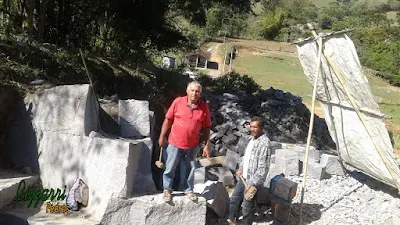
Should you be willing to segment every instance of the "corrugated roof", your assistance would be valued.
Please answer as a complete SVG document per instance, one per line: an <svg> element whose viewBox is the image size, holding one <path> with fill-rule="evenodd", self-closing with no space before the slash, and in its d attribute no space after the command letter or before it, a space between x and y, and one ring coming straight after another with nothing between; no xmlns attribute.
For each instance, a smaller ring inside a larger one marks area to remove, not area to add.
<svg viewBox="0 0 400 225"><path fill-rule="evenodd" d="M194 51L190 52L185 55L186 57L195 55L199 55L207 59L208 61L211 56L211 53L206 51L207 50L201 49L195 49L197 50L192 50Z"/></svg>

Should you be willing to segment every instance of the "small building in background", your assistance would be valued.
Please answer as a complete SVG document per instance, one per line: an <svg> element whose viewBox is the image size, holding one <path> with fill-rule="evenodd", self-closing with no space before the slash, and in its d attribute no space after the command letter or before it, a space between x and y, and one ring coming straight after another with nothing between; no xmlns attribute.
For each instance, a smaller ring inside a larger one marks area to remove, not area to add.
<svg viewBox="0 0 400 225"><path fill-rule="evenodd" d="M197 49L193 51L186 54L185 57L186 60L188 65L191 67L198 68L202 68L207 69L207 67L209 60L211 56L210 52L207 51L203 49Z"/></svg>
<svg viewBox="0 0 400 225"><path fill-rule="evenodd" d="M173 57L168 56L164 56L162 62L162 68L168 69L173 68L175 68L175 58Z"/></svg>

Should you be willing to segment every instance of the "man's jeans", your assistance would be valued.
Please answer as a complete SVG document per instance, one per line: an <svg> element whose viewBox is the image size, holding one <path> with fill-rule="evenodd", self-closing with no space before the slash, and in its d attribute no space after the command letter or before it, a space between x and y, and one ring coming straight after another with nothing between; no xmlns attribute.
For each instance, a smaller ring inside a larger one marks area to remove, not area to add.
<svg viewBox="0 0 400 225"><path fill-rule="evenodd" d="M243 224L246 225L251 225L253 221L254 208L255 204L255 200L257 197L257 192L256 194L251 201L248 201L244 199L245 186L241 180L242 179L239 179L233 191L230 199L229 210L229 218L232 222L233 221L238 218L240 213L240 209L242 209L243 220Z"/></svg>
<svg viewBox="0 0 400 225"><path fill-rule="evenodd" d="M166 150L166 155L165 153L166 161L166 168L163 174L163 184L164 190L172 190L172 186L175 175L175 172L178 164L183 160L185 169L181 170L181 185L183 177L186 182L184 193L192 192L194 187L194 180L195 160L198 151L198 147L193 148L188 150L180 149L177 147L169 144ZM183 174L182 172L187 172Z"/></svg>

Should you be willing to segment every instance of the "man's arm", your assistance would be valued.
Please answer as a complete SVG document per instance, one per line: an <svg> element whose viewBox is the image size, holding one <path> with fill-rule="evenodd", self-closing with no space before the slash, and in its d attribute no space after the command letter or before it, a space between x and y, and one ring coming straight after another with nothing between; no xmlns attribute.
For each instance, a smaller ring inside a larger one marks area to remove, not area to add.
<svg viewBox="0 0 400 225"><path fill-rule="evenodd" d="M210 155L210 127L206 127L204 128L203 129L205 142L205 146L203 150L203 156L207 157L208 159Z"/></svg>
<svg viewBox="0 0 400 225"><path fill-rule="evenodd" d="M167 143L166 136L168 132L172 125L173 120L166 118L165 119L162 126L160 135L159 140L159 145L162 147L166 147Z"/></svg>

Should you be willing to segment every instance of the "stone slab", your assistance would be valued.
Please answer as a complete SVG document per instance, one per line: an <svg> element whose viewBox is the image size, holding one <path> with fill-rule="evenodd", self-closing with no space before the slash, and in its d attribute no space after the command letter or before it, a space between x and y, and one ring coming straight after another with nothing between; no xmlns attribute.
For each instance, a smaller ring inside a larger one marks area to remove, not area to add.
<svg viewBox="0 0 400 225"><path fill-rule="evenodd" d="M129 100L119 100L119 121L121 132L121 136L127 138L135 138L150 137L150 120L149 101L143 101L131 99Z"/></svg>
<svg viewBox="0 0 400 225"><path fill-rule="evenodd" d="M234 171L237 169L240 159L240 154L239 154L236 152L232 151L228 149L226 153L226 157L223 163L223 165L230 169Z"/></svg>
<svg viewBox="0 0 400 225"><path fill-rule="evenodd" d="M125 224L146 225L173 224L180 225L192 224L190 225L202 225L206 223L206 201L203 197L199 197L197 202L192 202L185 195L178 196L174 193L173 199L171 203L163 203L162 194L150 195L126 199L118 198L111 198L105 213L101 221L102 225L121 225Z"/></svg>

